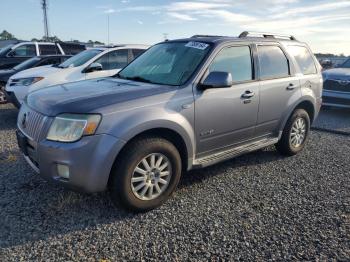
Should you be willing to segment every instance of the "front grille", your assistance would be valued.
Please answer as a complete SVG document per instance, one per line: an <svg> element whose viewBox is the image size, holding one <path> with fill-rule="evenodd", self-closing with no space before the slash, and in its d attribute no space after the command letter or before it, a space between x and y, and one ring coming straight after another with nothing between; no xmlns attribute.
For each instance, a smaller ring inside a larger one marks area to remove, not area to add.
<svg viewBox="0 0 350 262"><path fill-rule="evenodd" d="M35 141L39 141L40 136L43 126L45 122L46 118L45 116L31 109L27 106L24 103L21 107L18 117L17 121L17 125L20 130L27 136L31 139Z"/></svg>
<svg viewBox="0 0 350 262"><path fill-rule="evenodd" d="M324 83L324 89L327 90L343 92L349 92L350 94L350 81L336 80L326 80Z"/></svg>

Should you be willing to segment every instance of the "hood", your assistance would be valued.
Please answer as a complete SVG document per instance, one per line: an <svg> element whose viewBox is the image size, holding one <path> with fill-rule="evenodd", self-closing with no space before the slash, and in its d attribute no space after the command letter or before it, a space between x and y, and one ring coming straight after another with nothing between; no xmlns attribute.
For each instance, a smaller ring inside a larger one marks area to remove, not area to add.
<svg viewBox="0 0 350 262"><path fill-rule="evenodd" d="M327 78L328 79L345 80L350 80L350 68L333 68L335 69L331 69L323 71L323 75L326 81Z"/></svg>
<svg viewBox="0 0 350 262"><path fill-rule="evenodd" d="M133 100L140 98L164 93L174 91L175 86L168 86L145 83L119 79L110 77L91 80L87 80L71 83L58 85L38 90L31 93L27 96L26 101L29 106L35 110L47 116L55 116L61 113L86 113L93 112L100 108L114 104L120 103Z"/></svg>
<svg viewBox="0 0 350 262"><path fill-rule="evenodd" d="M47 65L49 66L44 66L32 68L25 70L22 71L14 75L12 78L16 79L20 78L35 77L41 77L45 76L46 77L50 75L58 72L65 69L58 68L51 65Z"/></svg>
<svg viewBox="0 0 350 262"><path fill-rule="evenodd" d="M17 72L13 69L8 69L6 70L0 70L0 81L4 81L8 82L7 81L9 78L11 76Z"/></svg>

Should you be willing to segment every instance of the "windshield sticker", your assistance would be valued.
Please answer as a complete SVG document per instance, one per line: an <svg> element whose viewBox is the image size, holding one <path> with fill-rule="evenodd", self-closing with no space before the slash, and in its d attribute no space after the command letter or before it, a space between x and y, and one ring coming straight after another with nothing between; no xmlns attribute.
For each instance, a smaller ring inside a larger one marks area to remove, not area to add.
<svg viewBox="0 0 350 262"><path fill-rule="evenodd" d="M206 49L209 45L210 44L207 44L199 42L195 42L191 41L192 42L189 42L184 46L194 48L202 50Z"/></svg>

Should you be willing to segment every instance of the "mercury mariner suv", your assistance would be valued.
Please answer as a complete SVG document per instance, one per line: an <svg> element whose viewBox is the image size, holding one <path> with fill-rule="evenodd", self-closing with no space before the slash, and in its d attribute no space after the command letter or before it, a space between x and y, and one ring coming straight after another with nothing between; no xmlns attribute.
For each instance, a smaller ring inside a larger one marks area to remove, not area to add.
<svg viewBox="0 0 350 262"><path fill-rule="evenodd" d="M27 96L18 116L18 142L26 160L45 179L74 189L89 192L97 192L109 189L112 200L131 210L144 211L158 207L166 201L175 189L184 171L211 165L251 151L275 144L278 151L285 155L295 155L303 149L307 140L311 124L318 114L321 105L322 87L321 67L307 45L298 41L294 37L263 33L252 33L244 32L238 37L210 36L194 36L190 38L163 42L153 46L113 77L103 78L59 85L32 92Z"/></svg>

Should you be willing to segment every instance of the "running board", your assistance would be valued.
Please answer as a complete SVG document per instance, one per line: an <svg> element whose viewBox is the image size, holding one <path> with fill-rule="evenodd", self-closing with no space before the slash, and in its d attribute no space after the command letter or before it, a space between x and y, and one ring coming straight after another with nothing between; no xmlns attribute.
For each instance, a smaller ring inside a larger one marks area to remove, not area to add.
<svg viewBox="0 0 350 262"><path fill-rule="evenodd" d="M274 137L275 138L265 138L251 144L242 146L227 150L211 155L202 158L196 159L195 159L193 164L193 168L201 168L215 164L232 158L246 153L252 152L257 150L277 143L279 139Z"/></svg>

